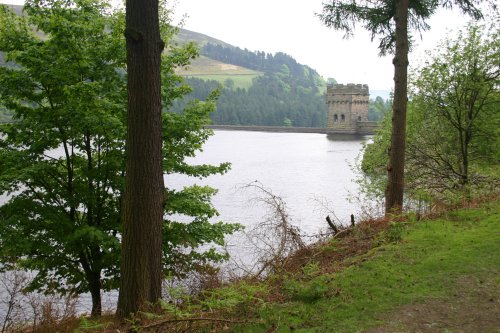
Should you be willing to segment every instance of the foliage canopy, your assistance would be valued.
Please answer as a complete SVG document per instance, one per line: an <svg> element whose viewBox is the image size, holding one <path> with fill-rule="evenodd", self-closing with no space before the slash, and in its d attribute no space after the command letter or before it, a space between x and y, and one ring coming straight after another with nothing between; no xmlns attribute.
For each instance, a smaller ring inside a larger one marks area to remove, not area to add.
<svg viewBox="0 0 500 333"><path fill-rule="evenodd" d="M499 30L498 23L493 22L488 29L485 25L470 25L460 32L455 39L447 39L442 42L441 49L428 54L428 58L424 65L412 71L411 98L409 103L406 164L407 172L407 191L412 197L425 195L438 200L445 200L457 194L470 195L487 185L493 188L498 181L498 164L500 156L499 141L500 116L498 112L500 73L498 67L500 59ZM385 151L389 144L390 123L386 118L381 131L376 134L373 144L369 145L364 155L362 169L370 175L374 184L383 184L386 155Z"/></svg>
<svg viewBox="0 0 500 333"><path fill-rule="evenodd" d="M351 37L358 22L368 31L371 33L372 40L379 36L379 50L381 55L393 54L395 50L396 32L394 18L396 14L396 0L387 1L377 0L375 1L363 0L358 2L350 1L328 1L323 4L323 12L318 15L321 21L327 26L344 32L346 38ZM450 8L456 6L463 12L477 19L482 18L482 13L476 6L482 1L476 0L458 0L454 1L446 0L435 1L423 0L410 0L408 6L408 30L418 32L426 31L431 28L426 22L436 11L440 7ZM409 39L413 40L410 34Z"/></svg>
<svg viewBox="0 0 500 333"><path fill-rule="evenodd" d="M17 16L5 6L0 6L0 48L12 66L0 68L0 104L14 114L14 123L0 125L0 193L10 197L0 208L0 259L3 269L32 269L36 275L29 288L48 292L77 293L91 292L93 300L93 314L100 314L100 290L117 289L120 262L121 204L124 184L126 76L123 13L111 11L105 2L100 0L53 0L47 1L31 0L26 3L24 16ZM194 156L212 133L204 128L215 106L216 94L210 95L205 102L191 101L181 113L167 112L174 100L191 90L173 70L178 66L185 66L198 52L191 43L179 48L170 42L175 31L169 24L167 11L162 11L162 37L170 47L162 56L161 75L166 84L162 86L163 122L163 169L165 174L179 173L201 178L228 171L229 164L211 165L190 165L184 158ZM223 260L226 256L210 246L199 249L202 244L223 244L225 235L239 229L237 225L209 222L218 212L209 202L216 189L194 185L178 190L166 188L167 202L165 210L163 249L163 272L166 276L179 277L210 262ZM184 216L181 223L175 216Z"/></svg>

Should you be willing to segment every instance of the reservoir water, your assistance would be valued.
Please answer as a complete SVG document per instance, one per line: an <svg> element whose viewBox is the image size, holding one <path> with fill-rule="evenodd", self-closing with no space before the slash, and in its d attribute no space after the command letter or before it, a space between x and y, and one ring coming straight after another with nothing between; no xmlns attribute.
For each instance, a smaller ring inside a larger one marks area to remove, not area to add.
<svg viewBox="0 0 500 333"><path fill-rule="evenodd" d="M243 185L256 181L286 201L288 213L293 224L306 234L313 234L326 227L325 210L320 207L318 201L329 202L329 207L343 224L347 224L351 214L357 214L358 208L355 203L349 202L348 196L357 192L357 186L353 181L355 175L352 167L364 144L370 137L329 137L324 134L232 131L217 130L204 146L204 150L189 160L193 164L230 162L233 166L226 175L215 175L203 180L195 179L180 175L165 175L166 186L179 189L190 184L209 185L219 190L212 202L220 214L215 221L236 222L249 227L263 220L266 214L265 208L256 204L252 200L260 194L250 190L242 190ZM240 238L236 235L228 239L228 248L233 256L245 256L245 250L241 248ZM89 300L83 296L80 309L90 311ZM115 296L111 294L109 303L105 307L114 305ZM0 197L0 205L6 198ZM0 308L0 320L3 312Z"/></svg>
<svg viewBox="0 0 500 333"><path fill-rule="evenodd" d="M251 198L257 196L257 192L242 190L243 185L257 181L286 201L290 216L296 225L306 232L313 232L325 225L323 212L319 209L317 200L326 200L330 202L330 207L341 221L347 223L352 213L356 214L357 207L347 200L348 194L357 192L357 185L352 181L355 177L352 167L367 137L350 138L342 137L328 137L324 134L255 132L237 131L216 131L206 144L203 151L189 162L215 164L228 161L233 165L226 175L215 175L201 181L177 175L170 175L165 177L166 186L177 188L193 183L210 185L220 190L212 202L220 213L220 220L240 223L246 226L252 225L263 213L261 209L251 204Z"/></svg>

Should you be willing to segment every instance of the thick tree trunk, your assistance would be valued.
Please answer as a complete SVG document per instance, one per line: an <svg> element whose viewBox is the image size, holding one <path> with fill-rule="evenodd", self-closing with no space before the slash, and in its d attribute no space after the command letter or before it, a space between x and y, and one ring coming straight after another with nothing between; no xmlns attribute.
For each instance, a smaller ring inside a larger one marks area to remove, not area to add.
<svg viewBox="0 0 500 333"><path fill-rule="evenodd" d="M162 241L163 199L164 188L162 166L162 132L160 86L160 59L164 44L160 38L158 12L158 0L126 0L126 29L128 81L128 119L126 177L123 207L123 224L120 290L117 311L119 317L125 317L157 301L161 296L161 263Z"/></svg>
<svg viewBox="0 0 500 333"><path fill-rule="evenodd" d="M393 108L392 127L391 144L389 152L388 181L386 192L386 203L385 207L386 215L391 214L398 214L402 213L404 185L405 136L406 130L407 88L407 76L409 45L408 44L408 10L409 0L396 0L396 7L395 17L396 29L396 43L395 56L393 61L395 70L394 80L395 84Z"/></svg>

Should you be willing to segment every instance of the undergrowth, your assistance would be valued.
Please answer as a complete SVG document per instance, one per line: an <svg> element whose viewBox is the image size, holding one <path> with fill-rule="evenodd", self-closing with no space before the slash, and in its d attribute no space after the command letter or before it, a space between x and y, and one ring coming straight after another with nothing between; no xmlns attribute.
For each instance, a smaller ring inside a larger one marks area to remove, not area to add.
<svg viewBox="0 0 500 333"><path fill-rule="evenodd" d="M446 212L437 218L418 221L413 217L394 222L383 220L365 221L335 236L304 248L291 255L284 266L261 279L241 279L217 288L205 290L195 297L180 289L172 290L175 301L160 303L160 314L140 313L127 324L117 323L110 319L94 319L82 318L76 332L253 332L388 332L376 329L388 324L390 316L406 305L416 307L438 301L451 307L465 280L488 284L493 310L499 309L500 282L500 255L498 237L500 233L500 201L496 200L479 206ZM397 331L411 331L407 323L397 320L392 323ZM474 311L475 299L471 297L468 311ZM443 331L455 332L453 327L444 326Z"/></svg>
<svg viewBox="0 0 500 333"><path fill-rule="evenodd" d="M290 277L283 284L283 292L290 296L285 302L269 304L257 314L263 323L258 325L243 325L233 328L233 332L267 332L271 326L274 332L359 332L384 323L383 315L403 305L423 303L430 299L447 300L457 292L457 283L465 277L473 276L485 281L500 274L500 246L497 238L500 233L500 204L496 202L473 209L463 209L447 213L438 219L411 223L405 222L392 223L374 237L374 247L362 254L347 258L344 269L337 272L309 276L302 274L299 278ZM498 281L492 293L498 293ZM337 250L328 243L329 250Z"/></svg>

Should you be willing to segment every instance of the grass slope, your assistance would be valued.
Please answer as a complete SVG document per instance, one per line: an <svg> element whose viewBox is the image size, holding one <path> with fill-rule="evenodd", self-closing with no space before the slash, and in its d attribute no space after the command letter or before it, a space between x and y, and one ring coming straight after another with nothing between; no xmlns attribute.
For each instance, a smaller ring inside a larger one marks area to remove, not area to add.
<svg viewBox="0 0 500 333"><path fill-rule="evenodd" d="M234 82L234 88L238 88L247 89L251 87L253 78L262 75L262 72L256 71L243 67L225 63L211 59L205 56L201 56L193 61L187 68L180 68L176 70L176 74L188 77L194 77L206 80L215 80L222 84L229 78ZM191 41L194 42L201 48L207 43L216 44L226 47L233 48L234 46L212 37L196 32L184 29L181 29L175 39L181 44Z"/></svg>
<svg viewBox="0 0 500 333"><path fill-rule="evenodd" d="M215 60L209 58L201 55L199 58L193 60L191 64L186 68L180 68L176 70L177 74L188 77L195 77L206 80L215 80L222 84L228 79L233 80L235 88L243 88L248 89L252 84L252 80L263 73L243 67L225 63Z"/></svg>
<svg viewBox="0 0 500 333"><path fill-rule="evenodd" d="M182 44L187 42L192 41L196 43L201 47L208 43L214 44L218 44L225 47L234 47L227 43L220 40L204 34L192 31L185 29L180 29L178 34L175 37L176 41Z"/></svg>
<svg viewBox="0 0 500 333"><path fill-rule="evenodd" d="M286 278L281 291L288 297L285 302L267 303L256 315L264 323L235 327L234 332L436 332L500 332L500 203L496 202L476 209L467 209L449 213L439 219L392 226L384 234L390 239L402 234L401 241L376 247L367 253L350 259L355 264L337 273L317 274L313 272L297 277Z"/></svg>
<svg viewBox="0 0 500 333"><path fill-rule="evenodd" d="M171 293L178 301L161 303L163 314L140 313L127 323L113 321L112 316L95 319L82 317L64 321L57 325L51 323L39 332L170 332L208 332L271 333L354 332L377 333L400 332L494 333L500 330L500 202L496 200L477 207L448 212L439 218L420 221L410 220L390 224L382 220L362 222L351 229L344 231L341 236L313 245L289 258L286 268L263 281L247 280L237 281L222 287L207 289L197 296L182 293L180 289L172 288Z"/></svg>

